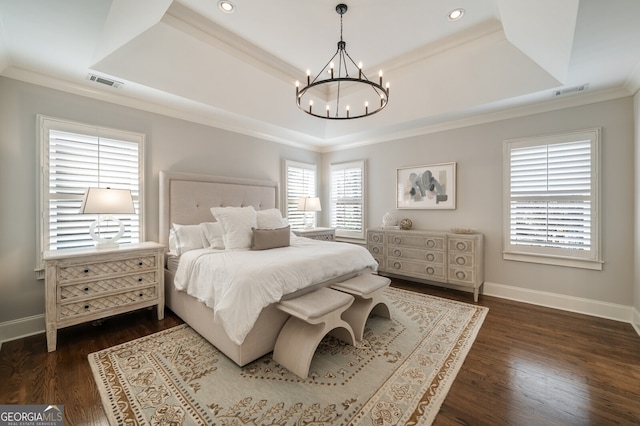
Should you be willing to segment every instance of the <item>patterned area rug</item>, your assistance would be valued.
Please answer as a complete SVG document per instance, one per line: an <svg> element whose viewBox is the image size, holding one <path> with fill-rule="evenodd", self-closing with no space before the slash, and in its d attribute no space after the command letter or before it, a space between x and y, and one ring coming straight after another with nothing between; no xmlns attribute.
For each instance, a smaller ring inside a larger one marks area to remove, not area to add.
<svg viewBox="0 0 640 426"><path fill-rule="evenodd" d="M369 317L363 340L354 347L330 337L324 339L315 353L308 378L303 380L274 362L269 354L243 367L239 367L187 326L183 325L88 355L89 361L111 424L116 425L383 425L428 425L432 423L487 314L488 308L392 288L386 290L392 316L391 320L375 316Z"/></svg>

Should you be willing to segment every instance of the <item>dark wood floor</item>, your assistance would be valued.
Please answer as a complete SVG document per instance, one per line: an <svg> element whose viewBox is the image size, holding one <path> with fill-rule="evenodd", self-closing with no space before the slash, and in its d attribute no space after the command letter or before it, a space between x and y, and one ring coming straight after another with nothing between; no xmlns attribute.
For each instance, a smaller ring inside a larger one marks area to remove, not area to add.
<svg viewBox="0 0 640 426"><path fill-rule="evenodd" d="M435 421L434 425L625 425L640 424L640 338L629 324L560 311L481 295L480 304L491 309ZM145 310L105 320L101 325L86 324L60 330L58 334L58 351L47 354L45 334L28 337L3 344L0 353L0 404L64 404L67 425L104 425L107 421L87 360L89 353L177 325L183 322L169 311L163 321L155 321L155 311ZM471 294L395 280L394 286L472 303Z"/></svg>

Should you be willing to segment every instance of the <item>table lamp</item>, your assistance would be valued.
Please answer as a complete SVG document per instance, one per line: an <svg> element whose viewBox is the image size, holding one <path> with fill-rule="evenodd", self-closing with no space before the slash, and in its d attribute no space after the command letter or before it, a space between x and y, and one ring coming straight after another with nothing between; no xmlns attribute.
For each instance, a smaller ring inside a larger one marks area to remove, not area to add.
<svg viewBox="0 0 640 426"><path fill-rule="evenodd" d="M303 197L298 200L298 211L305 211L305 229L310 229L313 227L312 224L313 221L308 218L307 212L314 212L321 211L321 206L319 197Z"/></svg>
<svg viewBox="0 0 640 426"><path fill-rule="evenodd" d="M118 241L124 233L125 229L123 222L111 215L116 214L134 214L135 210L132 197L130 190L103 188L88 188L84 196L81 207L80 213L85 214L96 214L100 215L97 220L92 223L90 227L90 234L93 240L96 241L96 248L100 249L109 248L118 248ZM119 226L119 232L111 238L103 238L95 232L98 225L105 221L115 221Z"/></svg>

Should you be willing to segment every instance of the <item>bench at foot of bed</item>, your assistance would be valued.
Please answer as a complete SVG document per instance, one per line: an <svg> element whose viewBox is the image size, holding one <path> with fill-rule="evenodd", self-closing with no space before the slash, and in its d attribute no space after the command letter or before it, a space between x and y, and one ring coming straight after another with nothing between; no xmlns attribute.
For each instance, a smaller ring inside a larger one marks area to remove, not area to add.
<svg viewBox="0 0 640 426"><path fill-rule="evenodd" d="M334 336L352 345L356 342L351 325L342 319L342 314L354 303L354 297L349 294L327 288L320 289L293 299L280 302L276 305L278 309L291 315L280 332L277 339L273 353L273 359L281 365L302 378L307 378L312 359L317 347L324 336L330 332Z"/></svg>
<svg viewBox="0 0 640 426"><path fill-rule="evenodd" d="M371 274L363 274L337 284L332 285L332 288L349 294L355 296L355 301L344 313L343 318L351 325L354 335L357 340L362 340L367 319L372 314L391 319L389 308L383 294L385 289L390 285L390 279L382 276Z"/></svg>

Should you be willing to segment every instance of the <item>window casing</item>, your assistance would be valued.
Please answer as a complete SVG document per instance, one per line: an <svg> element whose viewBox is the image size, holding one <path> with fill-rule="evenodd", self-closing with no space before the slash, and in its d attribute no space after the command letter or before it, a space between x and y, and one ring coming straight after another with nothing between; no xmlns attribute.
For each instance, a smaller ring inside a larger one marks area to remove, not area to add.
<svg viewBox="0 0 640 426"><path fill-rule="evenodd" d="M365 160L339 164L333 164L330 166L331 176L331 227L336 228L336 236L344 238L365 239L365 233L364 225L365 221L364 213L365 205Z"/></svg>
<svg viewBox="0 0 640 426"><path fill-rule="evenodd" d="M584 131L504 141L504 198L504 259L601 270L602 264L600 245L599 192L599 175L600 129L589 129Z"/></svg>
<svg viewBox="0 0 640 426"><path fill-rule="evenodd" d="M39 201L40 220L37 225L40 238L38 261L41 269L43 252L95 246L89 234L89 226L99 215L80 214L79 210L84 193L88 187L123 189L131 190L136 213L131 215L114 215L125 223L125 232L119 241L120 244L136 243L144 240L143 207L143 181L144 135L66 121L38 115L40 160ZM100 224L99 232L108 235L118 227L115 223L108 221Z"/></svg>
<svg viewBox="0 0 640 426"><path fill-rule="evenodd" d="M317 169L315 164L305 163L285 160L284 164L285 198L285 214L292 229L303 229L305 226L305 212L298 211L298 200L303 197L317 197ZM313 216L312 226L317 226L317 214L314 212L306 212L310 217Z"/></svg>

